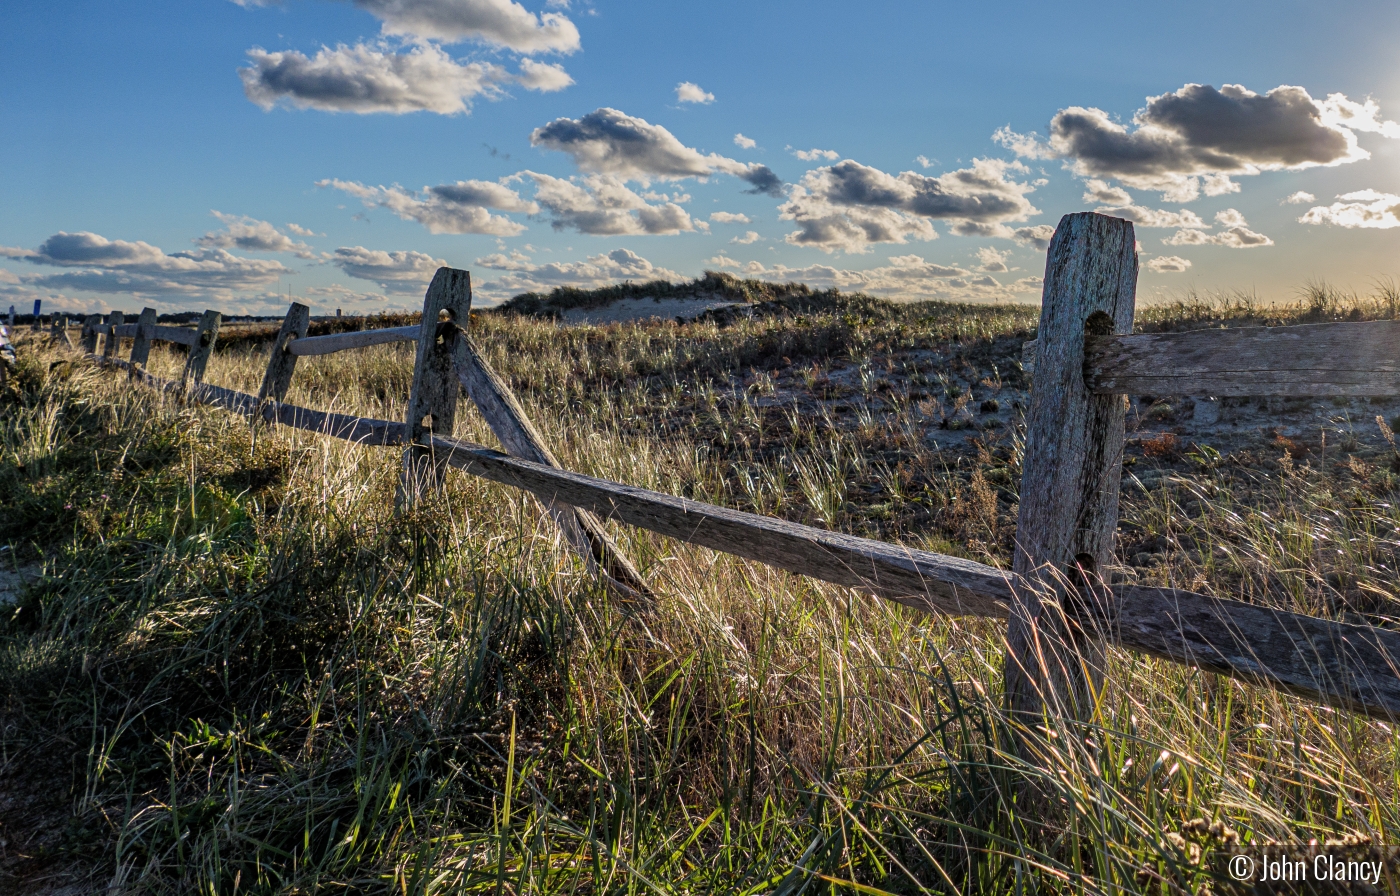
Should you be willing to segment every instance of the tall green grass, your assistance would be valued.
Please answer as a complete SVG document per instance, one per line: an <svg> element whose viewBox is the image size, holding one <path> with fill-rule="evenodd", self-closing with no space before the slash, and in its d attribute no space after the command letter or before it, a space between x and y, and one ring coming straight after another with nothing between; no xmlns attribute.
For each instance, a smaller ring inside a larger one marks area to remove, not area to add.
<svg viewBox="0 0 1400 896"><path fill-rule="evenodd" d="M993 622L930 617L853 592L626 528L612 532L659 593L652 613L631 614L590 581L528 496L456 474L442 496L404 517L391 513L399 456L285 430L254 429L227 412L182 405L29 343L0 420L0 543L44 575L0 621L0 788L30 797L28 816L0 807L11 885L66 879L115 893L630 893L1195 892L1213 883L1201 853L1226 839L1395 838L1400 825L1400 740L1393 727L1159 661L1112 653L1105 699L1088 725L1060 729L1030 765L1006 749L1016 733L999 703L1003 630ZM1004 564L1013 529L1020 446L1017 430L988 433L980 451L955 461L921 437L940 409L1023 382L1009 365L976 385L918 354L940 345L984 367L1018 346L1035 322L1030 309L934 305L820 310L736 323L565 328L525 318L481 315L474 336L571 470ZM1385 456L1361 446L1324 467L1257 457L1177 464L1155 487L1125 497L1123 575L1239 596L1324 615L1383 623L1396 618L1397 481ZM401 417L411 375L411 346L389 346L300 362L291 401L378 417ZM209 381L255 392L266 358L251 345L215 355ZM816 415L771 399L792 389L850 404ZM493 445L482 421L462 412L458 435ZM1160 537L1152 565L1132 566L1130 552ZM1254 319L1217 303L1194 320ZM1147 312L1151 325L1191 319L1189 310ZM154 372L178 371L180 356L157 351Z"/></svg>

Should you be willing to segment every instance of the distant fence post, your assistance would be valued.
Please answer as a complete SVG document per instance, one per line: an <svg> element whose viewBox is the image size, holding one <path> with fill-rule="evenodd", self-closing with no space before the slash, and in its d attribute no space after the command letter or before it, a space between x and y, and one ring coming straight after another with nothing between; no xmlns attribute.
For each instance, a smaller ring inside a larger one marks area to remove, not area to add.
<svg viewBox="0 0 1400 896"><path fill-rule="evenodd" d="M470 274L465 271L443 267L438 269L425 295L413 380L406 414L407 436L410 443L423 443L429 434L452 435L458 397L461 387L455 370L468 359L458 328L468 326L471 300ZM433 457L431 449L421 444L411 444L404 454L404 468L396 504L401 509L417 503L426 493L439 487L445 471L445 459ZM440 321L440 314L445 311L449 320Z"/></svg>
<svg viewBox="0 0 1400 896"><path fill-rule="evenodd" d="M70 348L72 347L72 342L67 333L68 325L68 319L66 314L55 314L53 320L53 325L51 331L51 341L56 343L60 342Z"/></svg>
<svg viewBox="0 0 1400 896"><path fill-rule="evenodd" d="M216 340L221 321L221 313L211 310L206 310L200 320L195 344L191 346L183 376L182 384L187 387L191 378L196 383L201 383Z"/></svg>
<svg viewBox="0 0 1400 896"><path fill-rule="evenodd" d="M1087 719L1102 680L1104 650L1101 635L1078 624L1086 616L1074 613L1075 600L1092 600L1096 584L1114 555L1125 417L1124 396L1090 394L1084 379L1085 336L1132 333L1138 267L1132 223L1090 212L1063 216L1048 250L1024 453L1013 569L1025 583L1017 586L1008 628L1005 685L1007 705L1028 728L1040 725L1046 716Z"/></svg>
<svg viewBox="0 0 1400 896"><path fill-rule="evenodd" d="M82 331L81 347L86 354L95 354L97 345L98 329L101 323L101 314L91 314L85 318Z"/></svg>
<svg viewBox="0 0 1400 896"><path fill-rule="evenodd" d="M137 373L136 367L144 368L147 364L154 336L157 317L155 308L146 307L142 309L137 321L137 330L133 343L130 359L131 366L130 371L133 376Z"/></svg>
<svg viewBox="0 0 1400 896"><path fill-rule="evenodd" d="M109 328L106 335L103 348L103 359L109 361L117 358L117 351L121 338L116 332L116 328L124 324L124 313L118 310L114 310L108 315L107 324Z"/></svg>
<svg viewBox="0 0 1400 896"><path fill-rule="evenodd" d="M271 350L271 354L257 398L259 409L267 400L282 402L290 385L297 359L288 349L291 341L305 337L309 328L309 307L300 303L291 303Z"/></svg>

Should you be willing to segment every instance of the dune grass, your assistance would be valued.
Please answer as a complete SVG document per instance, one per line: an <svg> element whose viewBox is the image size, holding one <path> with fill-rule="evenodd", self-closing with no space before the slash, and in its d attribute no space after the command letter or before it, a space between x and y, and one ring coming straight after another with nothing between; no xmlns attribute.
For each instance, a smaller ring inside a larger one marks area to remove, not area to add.
<svg viewBox="0 0 1400 896"><path fill-rule="evenodd" d="M1171 664L1114 652L1106 697L1090 725L1059 731L1036 764L1016 759L1000 701L1002 627L988 621L933 618L856 593L626 528L612 532L660 595L654 612L630 615L585 575L528 496L454 473L443 495L407 516L391 512L400 456L285 430L256 430L228 412L182 405L27 340L0 418L0 558L43 575L0 620L0 869L11 887L141 893L644 893L1182 893L1217 887L1204 853L1227 842L1352 837L1395 843L1400 832L1400 739L1393 727ZM973 361L1032 335L1033 309L873 303L717 324L561 328L525 317L479 315L473 333L568 468L660 490L1004 564L1013 531L1020 442L1016 425L987 432L972 454L953 458L921 437L933 418L1021 382L1012 366L975 381L919 359L934 344ZM1395 625L1400 481L1390 455L1359 443L1319 464L1282 453L1180 459L1152 487L1124 493L1122 574L1339 618ZM413 347L394 345L300 362L291 401L388 419L403 416ZM1147 327L1394 316L1384 292L1280 306L1194 299L1139 315ZM248 343L214 355L208 381L256 392L266 351ZM820 415L771 399L793 391L847 402ZM462 412L458 435L494 445L482 421ZM182 357L158 350L153 372L177 371Z"/></svg>

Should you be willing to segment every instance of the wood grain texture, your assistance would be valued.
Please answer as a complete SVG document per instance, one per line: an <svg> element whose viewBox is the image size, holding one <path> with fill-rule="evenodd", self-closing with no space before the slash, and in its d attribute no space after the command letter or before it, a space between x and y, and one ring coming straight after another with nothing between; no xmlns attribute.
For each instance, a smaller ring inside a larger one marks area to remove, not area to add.
<svg viewBox="0 0 1400 896"><path fill-rule="evenodd" d="M406 414L409 439L414 445L404 453L404 469L396 501L399 507L410 506L427 494L440 488L445 470L444 461L433 456L429 438L433 434L450 435L453 431L460 386L455 370L466 360L465 348L460 337L460 329L469 323L471 296L470 275L465 271L444 267L438 269L426 292L419 331L414 373ZM447 320L439 320L445 311Z"/></svg>
<svg viewBox="0 0 1400 896"><path fill-rule="evenodd" d="M105 359L111 360L117 357L117 352L122 336L116 331L124 324L124 313L117 309L109 313L106 323L107 331L104 342L102 355Z"/></svg>
<svg viewBox="0 0 1400 896"><path fill-rule="evenodd" d="M1084 375L1090 391L1100 394L1217 396L1337 396L1380 397L1400 395L1400 321L1368 321L1272 327L1226 328L1173 333L1097 336L1087 338ZM1023 344L1023 368L1033 373L1036 339Z"/></svg>
<svg viewBox="0 0 1400 896"><path fill-rule="evenodd" d="M197 383L202 381L210 357L211 357L221 321L221 313L211 310L206 310L201 317L197 330L197 338L191 348L183 374L183 381L187 384L192 380Z"/></svg>
<svg viewBox="0 0 1400 896"><path fill-rule="evenodd" d="M1393 721L1400 719L1400 632L1342 623L1194 593L1161 588L1114 587L1111 611L1095 621L1115 643L1133 650L1293 694L1330 705Z"/></svg>
<svg viewBox="0 0 1400 896"><path fill-rule="evenodd" d="M1007 572L976 562L809 527L599 479L510 456L468 442L435 435L431 437L431 448L450 465L487 479L526 490L544 500L588 509L599 515L685 541L833 583L860 588L918 609L949 614L1006 617L1012 595Z"/></svg>
<svg viewBox="0 0 1400 896"><path fill-rule="evenodd" d="M1033 725L1045 715L1083 719L1092 708L1103 664L1103 641L1069 624L1061 611L1079 567L1092 576L1113 560L1124 435L1124 404L1121 397L1090 394L1083 381L1085 335L1090 331L1131 333L1138 268L1132 222L1093 213L1078 213L1062 217L1048 249L1036 363L1028 412L1013 570L1020 577L1008 630L1005 687L1008 708Z"/></svg>
<svg viewBox="0 0 1400 896"><path fill-rule="evenodd" d="M93 314L85 318L82 330L81 343L82 350L88 354L94 354L96 351L99 328L101 324L101 315Z"/></svg>
<svg viewBox="0 0 1400 896"><path fill-rule="evenodd" d="M365 445L392 446L408 444L405 424L397 421L388 421L320 411L277 402L264 403L260 415L266 421Z"/></svg>
<svg viewBox="0 0 1400 896"><path fill-rule="evenodd" d="M277 336L271 348L269 360L258 395L259 402L270 400L282 402L288 390L296 367L297 356L288 350L291 345L305 336L310 324L310 308L302 303L291 303Z"/></svg>
<svg viewBox="0 0 1400 896"><path fill-rule="evenodd" d="M165 325L156 325L154 331L153 338L159 341L165 341L184 345L192 348L198 344L201 337L199 329L184 327L177 327Z"/></svg>
<svg viewBox="0 0 1400 896"><path fill-rule="evenodd" d="M398 342L411 342L417 340L421 333L421 327L416 325L406 327L386 328L305 338L299 337L289 345L289 352L297 357L329 354L345 350Z"/></svg>
<svg viewBox="0 0 1400 896"><path fill-rule="evenodd" d="M460 336L467 360L456 368L459 380L506 451L514 456L556 468L560 465L507 385L489 365L466 334ZM553 517L570 544L594 574L600 573L614 584L622 586L619 590L626 597L651 597L650 591L636 568L614 543L599 520L587 511L551 501L542 501L546 510Z"/></svg>
<svg viewBox="0 0 1400 896"><path fill-rule="evenodd" d="M157 313L155 309L148 307L142 309L134 328L132 335L134 340L130 360L132 364L143 368L147 365L153 340L155 336Z"/></svg>

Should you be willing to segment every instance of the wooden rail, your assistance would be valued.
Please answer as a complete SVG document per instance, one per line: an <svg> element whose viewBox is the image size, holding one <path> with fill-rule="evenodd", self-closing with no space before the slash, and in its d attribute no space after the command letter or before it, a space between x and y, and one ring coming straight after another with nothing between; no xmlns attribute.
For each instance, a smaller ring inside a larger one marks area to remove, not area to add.
<svg viewBox="0 0 1400 896"><path fill-rule="evenodd" d="M329 354L345 350L397 342L416 342L420 335L420 327L415 325L407 327L383 328L313 337L301 337L290 342L287 349L290 354L297 357Z"/></svg>
<svg viewBox="0 0 1400 896"><path fill-rule="evenodd" d="M1040 341L1026 344L1040 368L1033 393L1025 470L1049 489L1023 483L1022 521L1036 537L1020 540L1015 572L926 551L791 523L562 470L505 385L489 368L461 329L471 300L465 272L440 271L425 303L424 325L301 340L307 309L293 304L275 348L260 397L197 381L186 385L152 376L136 365L92 353L101 324L89 318L83 341L93 361L128 367L138 382L264 421L362 444L408 448L406 474L449 467L530 492L554 516L591 568L627 588L644 583L604 534L597 516L865 592L924 611L1012 620L1007 688L1017 711L1033 711L1037 703L1013 696L1036 694L1041 711L1077 717L1105 642L1381 718L1400 719L1400 632L1342 623L1180 590L1104 585L1097 572L1111 554L1122 432L1113 428L1113 395L1125 389L1161 394L1207 387L1211 394L1292 394L1330 378L1364 391L1325 394L1400 394L1400 362L1381 352L1400 335L1400 325L1392 322L1131 336L1104 332L1129 325L1136 269L1131 224L1085 215L1065 217L1047 259L1047 294ZM415 331L424 390L401 422L310 410L281 402L294 367L295 345L320 345L307 356L399 340L404 330ZM438 418L454 414L455 394L447 385L465 387L509 453L451 438ZM207 312L198 349L206 360L217 335L218 315ZM1252 375L1238 393L1224 388L1241 371ZM1347 361L1327 359L1351 345ZM1073 399L1080 411L1055 407ZM436 473L414 487L433 487ZM440 308L455 320L437 322ZM1327 350L1299 347L1316 341Z"/></svg>
<svg viewBox="0 0 1400 896"><path fill-rule="evenodd" d="M1400 393L1400 321L1334 322L1291 326L1212 329L1175 333L1087 336L1085 341L1084 378L1090 391L1099 394L1242 396L1393 396ZM1038 340L1023 345L1023 367L1033 371Z"/></svg>

